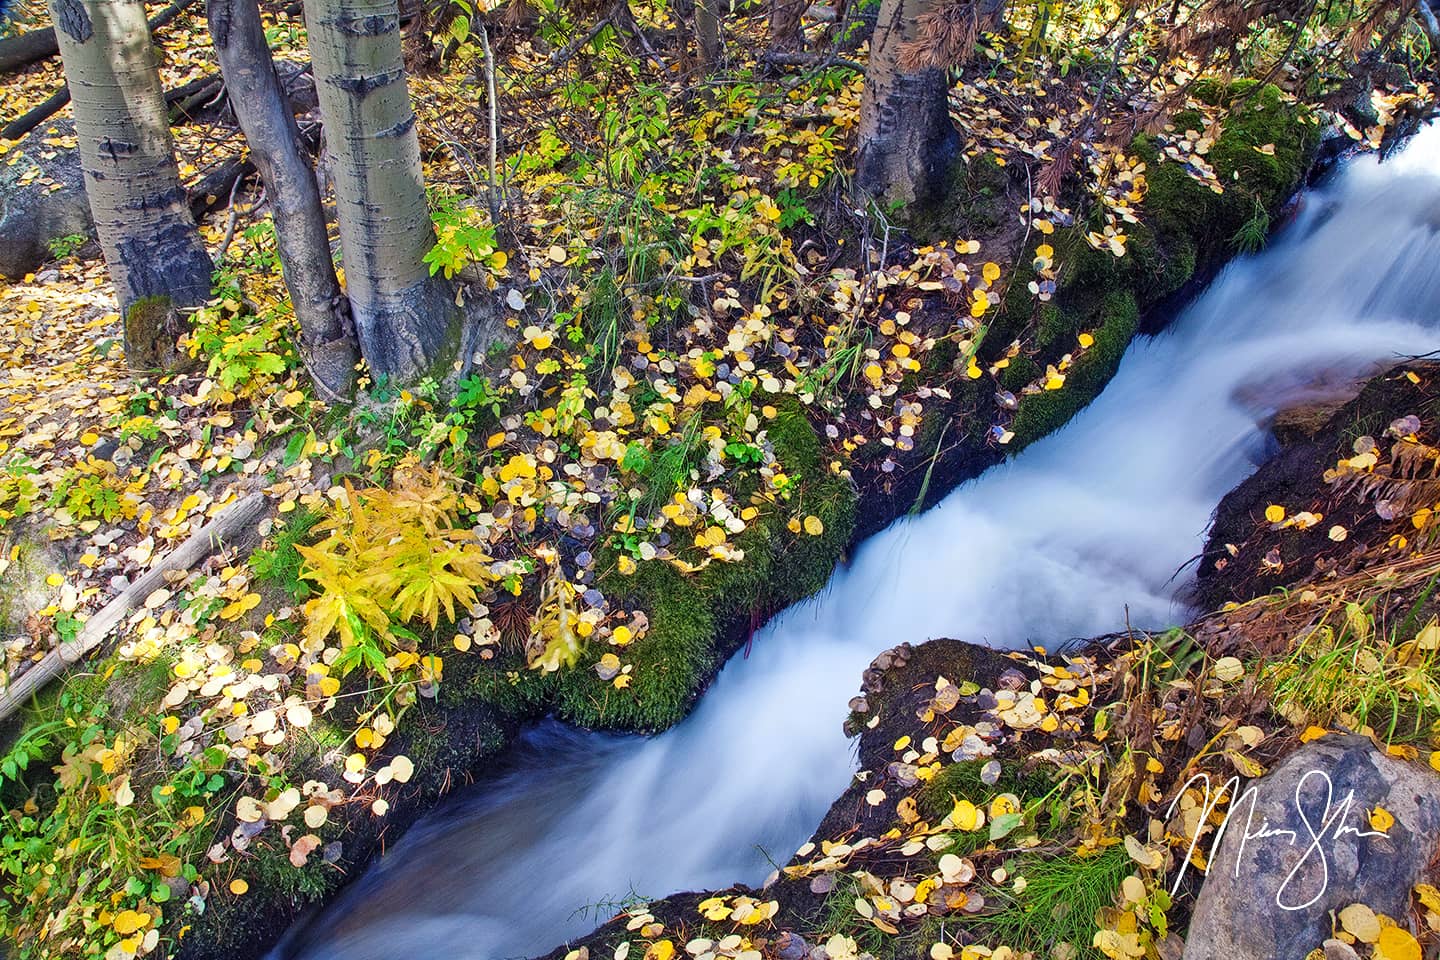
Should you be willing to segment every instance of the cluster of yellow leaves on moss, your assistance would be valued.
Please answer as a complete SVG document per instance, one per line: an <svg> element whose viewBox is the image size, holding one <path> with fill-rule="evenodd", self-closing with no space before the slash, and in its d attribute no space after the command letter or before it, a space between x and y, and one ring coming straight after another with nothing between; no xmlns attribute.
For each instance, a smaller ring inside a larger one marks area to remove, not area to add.
<svg viewBox="0 0 1440 960"><path fill-rule="evenodd" d="M398 471L394 491L376 487L358 491L346 484L346 507L327 522L328 536L313 546L298 546L305 563L300 575L316 584L320 594L306 603L305 641L310 652L321 649L332 632L338 634L342 650L354 646L367 629L383 639L393 639L393 626L419 618L434 628L443 612L450 622L477 602L477 588L493 580L489 557L470 529L456 526L463 501L452 482L436 468L427 474L416 470Z"/></svg>

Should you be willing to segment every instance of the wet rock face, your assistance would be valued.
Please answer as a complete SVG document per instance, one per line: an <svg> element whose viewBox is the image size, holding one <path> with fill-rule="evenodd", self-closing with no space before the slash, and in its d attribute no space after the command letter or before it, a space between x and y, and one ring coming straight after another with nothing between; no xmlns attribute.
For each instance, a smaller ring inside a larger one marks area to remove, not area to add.
<svg viewBox="0 0 1440 960"><path fill-rule="evenodd" d="M1232 803L1230 823L1215 853L1195 908L1183 960L1300 960L1331 937L1331 913L1360 902L1404 925L1407 921L1412 887L1423 880L1440 843L1440 778L1424 766L1383 755L1367 738L1327 737L1301 747L1267 775L1253 782L1254 814L1247 795ZM1381 806L1395 821L1382 835L1371 822L1371 812Z"/></svg>
<svg viewBox="0 0 1440 960"><path fill-rule="evenodd" d="M93 236L94 229L77 151L66 148L47 148L38 132L16 151L18 158L14 163L0 166L0 277L13 280L21 279L50 257L49 240L74 235ZM68 120L51 125L68 134Z"/></svg>
<svg viewBox="0 0 1440 960"><path fill-rule="evenodd" d="M1357 437L1363 433L1385 442L1387 425L1412 414L1419 418L1425 443L1436 443L1432 425L1440 421L1440 404L1428 384L1440 374L1440 362L1410 361L1371 379L1355 397L1335 410L1334 401L1350 387L1336 378L1318 377L1308 385L1314 394L1310 401L1278 414L1272 426L1283 449L1221 500L1187 600L1199 608L1214 609L1230 601L1243 602L1309 578L1346 575L1365 562L1366 551L1396 532L1375 510L1375 504L1325 483L1325 471L1334 467L1339 459L1354 456ZM1308 527L1277 525L1266 521L1265 512L1270 504L1283 506L1291 516L1305 509L1324 519ZM1346 533L1337 539L1330 532L1338 524ZM1415 372L1417 382L1400 375L1401 371Z"/></svg>

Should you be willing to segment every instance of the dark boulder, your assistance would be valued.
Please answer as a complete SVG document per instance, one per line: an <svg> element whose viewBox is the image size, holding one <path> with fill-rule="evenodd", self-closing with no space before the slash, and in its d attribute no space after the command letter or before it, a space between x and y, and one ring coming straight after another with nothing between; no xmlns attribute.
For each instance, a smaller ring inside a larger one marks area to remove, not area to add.
<svg viewBox="0 0 1440 960"><path fill-rule="evenodd" d="M47 145L45 139L74 136L70 121L56 121L46 132L29 137L13 151L11 160L0 167L0 277L12 280L21 279L51 257L50 242L59 238L76 235L93 236L94 227L85 191L78 152L74 149Z"/></svg>

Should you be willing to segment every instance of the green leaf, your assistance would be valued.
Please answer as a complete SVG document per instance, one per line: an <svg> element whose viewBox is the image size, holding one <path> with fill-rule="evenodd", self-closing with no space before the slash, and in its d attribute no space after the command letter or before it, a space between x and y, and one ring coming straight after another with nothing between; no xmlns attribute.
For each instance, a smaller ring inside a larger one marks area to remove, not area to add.
<svg viewBox="0 0 1440 960"><path fill-rule="evenodd" d="M998 840L1008 835L1022 824L1023 816L1019 813L1006 813L996 817L990 822L989 836L992 841Z"/></svg>
<svg viewBox="0 0 1440 960"><path fill-rule="evenodd" d="M464 44L468 38L470 32L471 22L469 17L464 14L458 14L451 23L449 29L450 36L454 39L457 44Z"/></svg>

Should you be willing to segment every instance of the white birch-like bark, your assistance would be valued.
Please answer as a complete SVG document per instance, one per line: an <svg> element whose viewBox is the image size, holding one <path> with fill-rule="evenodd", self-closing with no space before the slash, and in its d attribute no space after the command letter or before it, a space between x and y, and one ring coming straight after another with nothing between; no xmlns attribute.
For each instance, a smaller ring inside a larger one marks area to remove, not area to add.
<svg viewBox="0 0 1440 960"><path fill-rule="evenodd" d="M141 298L166 297L177 306L201 305L210 295L212 266L188 207L175 162L167 112L142 0L50 0L50 10L70 92L85 184L98 236L123 312Z"/></svg>
<svg viewBox="0 0 1440 960"><path fill-rule="evenodd" d="M282 271L301 332L300 349L317 390L332 401L350 396L358 353L349 314L349 303L341 293L331 257L323 210L314 172L302 148L299 130L273 64L256 0L208 0L207 13L211 35L232 108L246 138L254 162L264 182L272 211Z"/></svg>
<svg viewBox="0 0 1440 960"><path fill-rule="evenodd" d="M457 349L459 313L443 283L432 277L422 259L435 240L425 195L418 140L402 60L397 0L304 0L308 39L327 144L334 157L333 171L345 277L362 353L374 373L409 382L423 375Z"/></svg>

